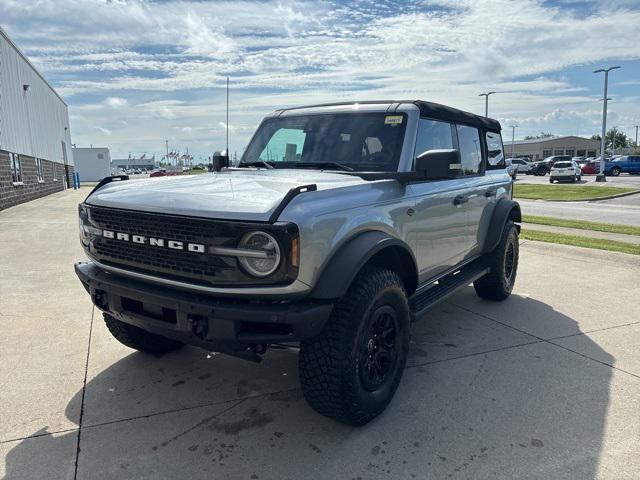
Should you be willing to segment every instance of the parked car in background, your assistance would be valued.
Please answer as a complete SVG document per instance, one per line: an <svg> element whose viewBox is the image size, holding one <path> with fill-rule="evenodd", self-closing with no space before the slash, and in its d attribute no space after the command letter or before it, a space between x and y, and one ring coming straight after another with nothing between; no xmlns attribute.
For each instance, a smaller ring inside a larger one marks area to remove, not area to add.
<svg viewBox="0 0 640 480"><path fill-rule="evenodd" d="M508 160L505 160L505 166L508 173L514 181L516 180L518 171L517 166L511 162L510 163L510 159L506 159Z"/></svg>
<svg viewBox="0 0 640 480"><path fill-rule="evenodd" d="M507 165L513 165L516 167L517 173L529 173L531 168L531 164L522 158L507 158L506 161Z"/></svg>
<svg viewBox="0 0 640 480"><path fill-rule="evenodd" d="M553 183L556 181L569 181L573 183L581 180L582 173L579 165L574 161L556 161L552 167L550 173L549 183Z"/></svg>
<svg viewBox="0 0 640 480"><path fill-rule="evenodd" d="M596 161L592 159L580 167L582 168L581 169L582 174L588 175L589 174L598 174L600 170L600 166L598 161L597 163Z"/></svg>
<svg viewBox="0 0 640 480"><path fill-rule="evenodd" d="M640 173L640 155L614 157L611 162L606 162L604 172L605 175L617 176L621 173L625 173L636 174Z"/></svg>
<svg viewBox="0 0 640 480"><path fill-rule="evenodd" d="M543 176L550 172L552 167L555 163L560 161L567 162L571 162L571 157L566 155L556 156L558 155L548 157L541 161L534 163L531 167L531 172L535 175L539 176Z"/></svg>

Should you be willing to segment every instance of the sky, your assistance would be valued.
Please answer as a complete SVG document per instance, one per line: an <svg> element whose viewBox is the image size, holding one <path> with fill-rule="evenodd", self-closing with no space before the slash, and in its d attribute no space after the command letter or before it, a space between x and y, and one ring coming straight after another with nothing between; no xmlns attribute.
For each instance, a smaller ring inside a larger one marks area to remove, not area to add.
<svg viewBox="0 0 640 480"><path fill-rule="evenodd" d="M380 99L424 99L483 114L485 104L480 92L497 91L490 98L489 115L502 122L505 143L511 139L511 125L516 125L515 139L545 131L555 134L588 136L601 131L603 75L592 70L616 64L623 67L610 73L608 124L635 136L634 125L640 124L640 0L581 1L577 0L542 1L534 0L315 1L75 0L0 0L0 25L68 103L72 140L79 146L108 146L113 158L144 153L162 155L167 139L171 150L190 151L198 161L225 147L225 77L230 76L230 152L241 154L262 117L275 109L303 104Z"/></svg>

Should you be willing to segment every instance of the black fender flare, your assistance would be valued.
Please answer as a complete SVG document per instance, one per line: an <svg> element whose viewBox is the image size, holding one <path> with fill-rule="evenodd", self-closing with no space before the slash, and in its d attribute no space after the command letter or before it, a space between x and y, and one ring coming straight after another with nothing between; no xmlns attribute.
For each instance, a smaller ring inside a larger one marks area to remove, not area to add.
<svg viewBox="0 0 640 480"><path fill-rule="evenodd" d="M490 223L487 232L482 253L489 253L496 248L500 240L506 222L510 219L517 223L521 222L521 212L519 204L515 201L507 198L500 198L494 208Z"/></svg>
<svg viewBox="0 0 640 480"><path fill-rule="evenodd" d="M412 294L417 285L418 277L415 257L411 249L405 242L382 231L366 231L355 236L340 247L324 267L309 297L316 299L336 299L345 295L356 276L364 266L378 254L387 252L390 258L386 257L377 257L384 265L393 266L404 281L408 296Z"/></svg>

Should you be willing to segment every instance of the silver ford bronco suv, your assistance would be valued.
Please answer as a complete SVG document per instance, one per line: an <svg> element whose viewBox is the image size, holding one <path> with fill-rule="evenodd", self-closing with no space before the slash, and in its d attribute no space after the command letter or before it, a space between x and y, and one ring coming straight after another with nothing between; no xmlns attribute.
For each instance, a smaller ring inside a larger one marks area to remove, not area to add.
<svg viewBox="0 0 640 480"><path fill-rule="evenodd" d="M519 205L512 200L512 181L506 170L499 122L441 105L422 101L382 101L323 105L278 110L263 119L237 166L231 167L226 155L215 156L214 172L193 176L130 180L125 176L109 177L100 182L79 207L80 239L90 261L75 264L76 272L114 337L131 348L160 355L188 344L256 361L271 347L299 348L299 379L306 401L319 413L349 424L363 425L381 413L390 402L400 381L408 356L411 322L437 303L472 283L481 298L500 302L509 296L515 281L518 262Z"/></svg>

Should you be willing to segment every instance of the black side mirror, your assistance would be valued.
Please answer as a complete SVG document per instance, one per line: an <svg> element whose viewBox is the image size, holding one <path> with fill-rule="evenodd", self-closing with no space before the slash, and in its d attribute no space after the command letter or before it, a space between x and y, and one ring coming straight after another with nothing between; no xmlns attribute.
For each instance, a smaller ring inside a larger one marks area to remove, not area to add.
<svg viewBox="0 0 640 480"><path fill-rule="evenodd" d="M209 170L219 172L223 168L229 167L229 159L228 155L226 151L218 151L213 154L212 158L212 162L210 165Z"/></svg>
<svg viewBox="0 0 640 480"><path fill-rule="evenodd" d="M449 179L458 177L461 173L461 164L460 151L453 149L443 149L439 150L429 150L417 156L415 162L415 168L416 172L422 173L425 179Z"/></svg>

